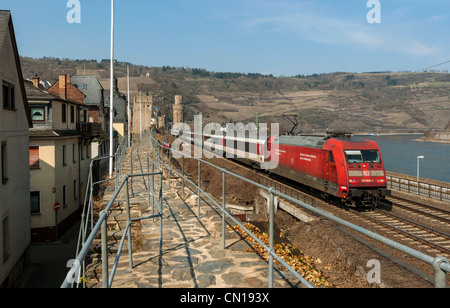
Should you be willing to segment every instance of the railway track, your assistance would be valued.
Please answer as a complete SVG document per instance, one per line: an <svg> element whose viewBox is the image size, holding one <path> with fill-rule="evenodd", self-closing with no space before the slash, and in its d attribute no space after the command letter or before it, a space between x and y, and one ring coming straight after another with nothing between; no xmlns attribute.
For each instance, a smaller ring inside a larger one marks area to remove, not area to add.
<svg viewBox="0 0 450 308"><path fill-rule="evenodd" d="M352 220L357 216L357 224L374 232L382 234L386 237L402 243L410 247L434 257L441 256L450 258L450 234L431 226L437 223L441 223L444 228L450 228L450 212L446 210L420 203L396 197L389 197L389 201L392 202L392 208L397 207L415 214L416 216L413 221L410 217L403 217L385 210L374 207L366 209L357 210L343 206L338 206L319 197L304 189L300 189L297 184L279 179L275 179L262 172L254 171L260 175L260 183L267 186L272 187L285 194L302 201L329 212L331 211L336 215L343 219ZM240 163L228 160L226 161L242 168L254 170L249 167ZM426 224L422 223L425 219Z"/></svg>
<svg viewBox="0 0 450 308"><path fill-rule="evenodd" d="M450 258L450 213L448 211L420 203L393 197L389 199L392 209L400 208L405 212L409 212L408 218L393 213L389 211L372 208L359 211L342 206L338 206L313 194L306 188L300 189L298 184L272 177L262 171L258 171L238 162L227 160L224 164L220 158L214 164L220 168L225 168L233 172L240 173L230 169L229 164L242 168L253 171L258 175L260 183L269 187L273 187L278 191L328 212L336 216L410 247L429 255L433 257L442 256ZM416 262L409 261L414 266L428 272L428 268L418 261ZM430 226L428 222L439 223L445 231L439 230ZM395 249L387 247L381 249L396 255ZM374 241L372 244L382 247L382 243ZM411 213L415 214L417 218L411 218ZM427 223L420 223L420 221L425 219Z"/></svg>
<svg viewBox="0 0 450 308"><path fill-rule="evenodd" d="M450 255L450 234L419 222L424 219L412 220L375 207L360 210L344 207L338 207L334 204L331 204L315 196L313 196L284 183L279 182L274 184L277 180L270 179L274 187L286 194L311 204L326 211L330 211L331 206L334 213L344 219L350 216L356 216L363 220L359 220L358 223L361 227L369 228L378 233L384 232L385 236L394 240L403 242L406 245L433 256L444 256L448 258ZM433 209L432 213L425 211L418 211L413 201L410 208L406 205L402 204L402 208L419 215L428 218L428 222L442 222L446 227L450 226L443 215L447 215L445 210L439 211ZM431 208L422 204L422 208ZM392 205L397 206L398 202ZM265 179L265 183L270 184Z"/></svg>
<svg viewBox="0 0 450 308"><path fill-rule="evenodd" d="M426 250L427 253L431 255L442 255L446 257L450 256L450 234L441 231L422 224L394 214L378 208L371 208L374 210L370 212L359 212L352 209L352 212L380 226L388 229L394 232L398 235L402 237L402 240L408 242L410 247L420 250Z"/></svg>
<svg viewBox="0 0 450 308"><path fill-rule="evenodd" d="M403 209L432 219L446 224L450 227L450 211L433 206L414 201L409 200L395 196L391 196L387 199L395 206Z"/></svg>

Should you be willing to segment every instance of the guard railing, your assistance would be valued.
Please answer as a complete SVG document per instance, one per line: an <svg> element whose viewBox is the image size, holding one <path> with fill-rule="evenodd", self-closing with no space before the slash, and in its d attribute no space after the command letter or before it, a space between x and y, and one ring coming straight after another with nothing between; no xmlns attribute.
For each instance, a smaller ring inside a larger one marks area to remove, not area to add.
<svg viewBox="0 0 450 308"><path fill-rule="evenodd" d="M244 177L217 166L199 158L189 156L188 159L194 159L198 161L198 178L197 183L193 182L185 173L184 168L184 160L186 154L171 148L166 147L151 136L151 146L162 170L166 169L168 173L169 185L171 174L175 174L182 179L182 197L184 201L184 189L186 181L192 185L197 192L198 196L198 216L200 219L200 200L202 194L212 202L222 213L222 248L225 249L225 217L228 217L231 221L242 229L268 252L269 256L269 288L273 287L273 282L274 258L278 261L298 278L302 283L308 287L313 286L308 282L277 255L274 250L274 197L278 196L311 212L328 219L393 248L418 259L432 266L435 273L434 282L435 288L443 288L447 287L447 280L446 275L450 270L450 263L448 259L442 256L434 257L428 255L373 232L334 216L311 205L278 191L273 187L267 187ZM226 180L227 176L238 179L268 192L269 196L269 247L262 242L237 219L226 210ZM201 188L201 164L206 164L222 173L222 204L220 204L205 192ZM181 172L179 172L172 167L172 156L175 152L181 159ZM168 164L164 163L163 152L167 150Z"/></svg>
<svg viewBox="0 0 450 308"><path fill-rule="evenodd" d="M168 185L170 185L171 174L177 175L182 181L182 197L184 201L184 192L185 182L189 183L197 190L198 198L198 218L201 219L200 212L200 201L202 195L209 199L221 212L222 220L222 248L225 249L225 234L227 218L242 229L269 253L269 278L268 287L273 288L274 259L278 261L308 288L314 287L283 260L274 250L274 202L275 196L283 198L311 212L328 219L407 254L433 266L435 277L434 283L436 288L445 288L447 281L446 275L450 270L450 264L448 259L444 257L432 257L399 243L334 216L317 208L278 191L274 188L265 186L222 168L216 166L204 160L193 157L188 157L198 161L198 183L193 182L184 172L184 153L166 147L157 141L154 137L150 135L150 144L155 158L154 162L149 155L147 159L152 163L152 170L159 170L154 172L126 175L106 207L100 214L98 221L95 225L77 257L75 265L66 276L70 278L77 270L76 266L84 261L96 236L101 228L102 254L102 273L103 287L107 288L112 286L115 272L126 237L128 237L129 268L133 268L131 240L131 224L135 221L144 219L159 218L160 228L160 251L162 246L162 196L163 184L162 180L163 170L167 169ZM260 239L249 230L237 219L226 210L226 183L227 177L236 178L256 187L267 191L269 195L269 245L264 244ZM145 217L131 219L129 185L130 180L135 177L153 177L159 174L159 194L155 193L152 185L146 185L148 193L150 193L158 208L158 213ZM124 187L126 191L126 200L127 222L111 272L108 272L107 229L107 221L113 204ZM222 200L221 204L201 189L201 164L206 164L220 171L222 175ZM172 157L173 153L179 154L182 160L181 173L172 166ZM66 288L71 286L70 279L66 279L61 286ZM168 163L164 162L164 151L167 151ZM151 168L148 162L147 172Z"/></svg>
<svg viewBox="0 0 450 308"><path fill-rule="evenodd" d="M106 182L114 181L115 188L117 188L119 183L123 162L126 152L128 141L126 136L116 150L115 154L111 156L104 156L92 159L90 163L86 188L82 212L81 213L81 219L76 252L77 257L80 251L80 250L85 243L88 236L89 230L94 230L94 195L97 187ZM111 159L113 159L114 171L113 175L107 179L100 179L96 182L94 175L94 166L97 165L99 170L103 162ZM82 263L83 276L84 278L85 262Z"/></svg>
<svg viewBox="0 0 450 308"><path fill-rule="evenodd" d="M396 176L387 175L386 177L388 184L388 188L396 189L405 192L411 193L430 198L436 199L442 201L450 201L450 188L438 185L407 179Z"/></svg>
<svg viewBox="0 0 450 308"><path fill-rule="evenodd" d="M95 239L100 231L101 241L102 286L109 289L112 285L117 267L123 248L126 238L128 241L129 268L133 267L131 227L132 223L143 220L159 218L159 236L160 242L159 247L162 248L162 205L163 183L162 178L163 174L151 157L147 155L147 173L131 174L125 175L121 183L117 184L119 179L126 150L127 142L125 138L124 141L118 149L114 156L116 159L116 167L115 176L110 179L92 182L92 168L90 174L90 193L89 202L85 202L85 207L83 210L76 255L75 259L70 270L60 288L79 287L86 287L85 260L91 249ZM125 199L126 221L125 229L118 247L115 259L110 272L108 266L108 242L107 225L108 219L119 195L125 188ZM136 218L131 218L130 209L130 187L132 187L132 178L141 177L148 179L144 183L147 190L148 203L149 207L152 199L152 215ZM94 226L93 207L92 193L94 186L114 180L116 189L112 198L100 213L97 221ZM155 190L154 183L154 177L159 175L159 185ZM89 220L91 223L90 233L88 233ZM154 204L157 204L157 213L155 214ZM103 157L98 160L107 159L110 157ZM152 180L150 186L150 177ZM152 168L152 172L148 171Z"/></svg>

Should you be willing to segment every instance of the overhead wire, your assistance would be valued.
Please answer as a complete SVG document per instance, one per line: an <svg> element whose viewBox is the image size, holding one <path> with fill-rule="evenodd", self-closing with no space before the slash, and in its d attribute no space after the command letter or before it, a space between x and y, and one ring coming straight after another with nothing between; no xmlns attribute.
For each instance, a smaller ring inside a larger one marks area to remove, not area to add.
<svg viewBox="0 0 450 308"><path fill-rule="evenodd" d="M436 65L435 65L419 70L416 72L421 72L432 68L440 66L445 64L450 63L450 60Z"/></svg>

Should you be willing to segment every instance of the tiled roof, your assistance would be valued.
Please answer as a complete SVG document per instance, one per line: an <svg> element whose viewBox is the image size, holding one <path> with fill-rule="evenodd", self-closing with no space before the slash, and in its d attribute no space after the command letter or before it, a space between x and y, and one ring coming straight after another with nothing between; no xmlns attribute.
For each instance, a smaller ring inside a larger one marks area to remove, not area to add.
<svg viewBox="0 0 450 308"><path fill-rule="evenodd" d="M113 96L114 94L114 113L115 111L114 119L115 123L125 121L127 117L127 103L126 96L121 93L117 91L114 91ZM105 104L106 108L110 106L110 91L108 90L104 92Z"/></svg>
<svg viewBox="0 0 450 308"><path fill-rule="evenodd" d="M28 100L36 99L55 100L70 102L70 103L78 105L85 105L78 102L68 99L64 99L59 96L56 94L49 92L44 88L41 85L39 88L34 85L31 81L25 80L24 81L24 82L26 93Z"/></svg>
<svg viewBox="0 0 450 308"><path fill-rule="evenodd" d="M92 105L99 106L101 102L102 98L102 94L103 88L98 80L95 76L74 76L70 78L73 85L74 85L82 92L86 95L84 102L87 105Z"/></svg>
<svg viewBox="0 0 450 308"><path fill-rule="evenodd" d="M0 10L0 49L2 45L3 47L3 42L8 29L9 19L10 21L11 13L8 11Z"/></svg>
<svg viewBox="0 0 450 308"><path fill-rule="evenodd" d="M24 83L26 92L28 98L37 98L54 99L59 98L58 96L54 94L49 92L42 88L37 88L31 81L25 80L24 79Z"/></svg>
<svg viewBox="0 0 450 308"><path fill-rule="evenodd" d="M11 12L7 10L0 10L0 51L3 49L5 40L8 39L6 34L9 32L9 39L11 40L12 46L15 62L15 68L18 75L19 81L23 79L22 69L20 64L20 60L14 29L11 14ZM25 90L24 85L20 82L20 89L23 99L23 104L26 115L30 129L33 126L29 109L27 102Z"/></svg>

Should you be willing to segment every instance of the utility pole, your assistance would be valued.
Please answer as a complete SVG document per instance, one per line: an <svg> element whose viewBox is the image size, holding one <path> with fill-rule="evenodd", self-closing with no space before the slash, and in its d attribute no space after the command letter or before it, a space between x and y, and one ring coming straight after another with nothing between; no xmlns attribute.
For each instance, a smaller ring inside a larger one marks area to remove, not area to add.
<svg viewBox="0 0 450 308"><path fill-rule="evenodd" d="M110 81L110 151L109 170L109 174L112 178L113 168L113 145L114 144L113 135L114 109L113 111L114 105L113 85L114 81L114 0L111 0L111 46Z"/></svg>
<svg viewBox="0 0 450 308"><path fill-rule="evenodd" d="M140 103L139 101L140 109L140 137L142 140L142 94L143 93L139 92L140 96Z"/></svg>
<svg viewBox="0 0 450 308"><path fill-rule="evenodd" d="M127 65L127 91L128 109L128 149L131 145L131 118L130 99L130 83L129 65Z"/></svg>

